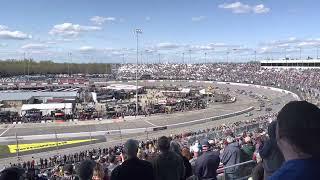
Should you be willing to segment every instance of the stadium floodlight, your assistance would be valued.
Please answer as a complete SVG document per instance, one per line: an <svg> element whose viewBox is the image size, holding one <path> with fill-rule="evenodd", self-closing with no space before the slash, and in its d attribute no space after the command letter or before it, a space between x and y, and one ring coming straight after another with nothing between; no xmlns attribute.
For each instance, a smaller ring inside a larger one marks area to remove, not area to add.
<svg viewBox="0 0 320 180"><path fill-rule="evenodd" d="M204 53L205 57L205 64L207 64L207 52Z"/></svg>
<svg viewBox="0 0 320 180"><path fill-rule="evenodd" d="M189 62L191 65L191 54L192 50L190 48L189 50Z"/></svg>
<svg viewBox="0 0 320 180"><path fill-rule="evenodd" d="M136 52L137 50L136 55L136 117L138 114L138 68L139 52L139 34L142 34L142 29L135 29L136 39Z"/></svg>
<svg viewBox="0 0 320 180"><path fill-rule="evenodd" d="M301 54L302 50L302 47L299 47L300 59L301 61L302 57Z"/></svg>
<svg viewBox="0 0 320 180"><path fill-rule="evenodd" d="M185 64L184 59L184 57L185 53L183 51L182 56L182 64Z"/></svg>

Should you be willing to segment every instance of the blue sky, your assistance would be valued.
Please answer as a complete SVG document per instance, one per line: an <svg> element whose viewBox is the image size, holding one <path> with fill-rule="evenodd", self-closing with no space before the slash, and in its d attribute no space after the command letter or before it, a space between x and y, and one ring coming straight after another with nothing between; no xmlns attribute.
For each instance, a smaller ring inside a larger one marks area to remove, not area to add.
<svg viewBox="0 0 320 180"><path fill-rule="evenodd" d="M182 60L182 52L186 56L185 61L189 61L191 51L191 62L218 61L236 61L244 61L253 60L255 50L259 59L272 58L282 58L286 55L293 58L299 58L301 49L302 58L309 56L316 57L316 49L320 44L320 34L318 21L320 2L315 0L224 0L88 0L34 0L30 1L12 0L0 0L0 58L22 58L25 52L27 57L37 60L52 60L60 62L70 59L67 53L72 53L72 60L78 62L122 62L123 58L127 62L134 62L136 41L134 34L134 28L140 28L144 31L140 36L140 48L142 53L140 57L143 62L157 62L160 53L161 61L177 62ZM203 57L206 52L207 58Z"/></svg>

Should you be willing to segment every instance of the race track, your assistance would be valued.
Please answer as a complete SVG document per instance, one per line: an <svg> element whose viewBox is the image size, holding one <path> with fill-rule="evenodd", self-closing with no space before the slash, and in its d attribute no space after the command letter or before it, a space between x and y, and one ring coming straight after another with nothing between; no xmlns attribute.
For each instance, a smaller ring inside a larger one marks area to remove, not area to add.
<svg viewBox="0 0 320 180"><path fill-rule="evenodd" d="M68 124L70 123L56 125L54 124L18 124L14 126L12 125L0 128L0 144L4 145L15 143L15 132L19 136L44 136L48 134L54 134L83 133L91 132L91 135L98 131L109 131L123 129L148 128L159 126L164 126L170 124L181 123L230 113L253 107L257 108L259 104L257 100L245 95L235 93L236 89L244 90L267 96L269 100L266 104L266 107L271 107L273 112L279 111L286 103L295 99L292 95L281 92L273 91L269 89L259 88L252 86L246 86L248 87L216 83L210 84L202 82L145 82L140 85L157 85L166 83L174 85L180 85L184 86L192 84L206 87L212 85L219 87L221 89L230 88L230 94L237 97L237 101L235 103L227 104L212 104L209 108L202 110L187 112L183 112L171 114L155 115L148 117L126 117L124 122L114 122L111 120L96 121L85 124L81 123L75 124ZM253 116L246 118L244 114L237 116L204 123L155 132L149 132L148 137L163 135L167 135L186 131L203 129L215 126L219 124L244 120L266 114L266 111L258 111L252 110ZM95 145L76 147L65 149L59 149L60 153L88 148L105 146L107 143L101 144L95 144ZM130 135L122 134L121 141L122 141L129 137L139 139L146 138L144 134L136 134ZM119 137L109 136L107 144L109 145L119 143L120 141ZM34 154L31 156L38 157L49 156L57 152L43 152L38 154ZM5 162L10 162L16 160L15 158L9 158L5 159L1 159ZM28 159L31 155L25 155L22 159Z"/></svg>

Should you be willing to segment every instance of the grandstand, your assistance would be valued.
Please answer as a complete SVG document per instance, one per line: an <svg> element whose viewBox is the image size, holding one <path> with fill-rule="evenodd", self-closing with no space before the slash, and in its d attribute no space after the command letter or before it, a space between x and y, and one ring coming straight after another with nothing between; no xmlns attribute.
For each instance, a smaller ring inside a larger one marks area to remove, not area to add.
<svg viewBox="0 0 320 180"><path fill-rule="evenodd" d="M265 60L260 62L262 68L279 68L288 69L292 68L299 69L309 69L320 68L320 59L314 59L300 60L296 60L287 59L283 60Z"/></svg>

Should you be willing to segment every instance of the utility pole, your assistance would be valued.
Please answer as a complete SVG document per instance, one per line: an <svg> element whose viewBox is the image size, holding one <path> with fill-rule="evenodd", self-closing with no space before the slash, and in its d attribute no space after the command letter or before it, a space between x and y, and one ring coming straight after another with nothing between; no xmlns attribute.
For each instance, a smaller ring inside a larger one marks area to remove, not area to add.
<svg viewBox="0 0 320 180"><path fill-rule="evenodd" d="M302 58L302 54L301 56L302 49L303 48L299 47L300 53L300 61Z"/></svg>
<svg viewBox="0 0 320 180"><path fill-rule="evenodd" d="M255 57L255 63L257 60L257 51L255 49L254 53Z"/></svg>
<svg viewBox="0 0 320 180"><path fill-rule="evenodd" d="M191 65L191 51L193 50L189 49L189 62Z"/></svg>
<svg viewBox="0 0 320 180"><path fill-rule="evenodd" d="M137 50L136 54L137 58L136 56L136 117L138 114L138 109L139 111L138 106L139 108L138 103L138 68L139 52L139 34L142 34L142 30L141 29L137 29L135 30L136 36L136 52Z"/></svg>
<svg viewBox="0 0 320 180"><path fill-rule="evenodd" d="M183 51L182 56L182 63L184 64L185 63L184 59L185 53Z"/></svg>
<svg viewBox="0 0 320 180"><path fill-rule="evenodd" d="M207 64L207 52L205 52L205 64Z"/></svg>

